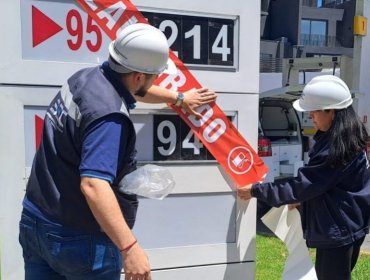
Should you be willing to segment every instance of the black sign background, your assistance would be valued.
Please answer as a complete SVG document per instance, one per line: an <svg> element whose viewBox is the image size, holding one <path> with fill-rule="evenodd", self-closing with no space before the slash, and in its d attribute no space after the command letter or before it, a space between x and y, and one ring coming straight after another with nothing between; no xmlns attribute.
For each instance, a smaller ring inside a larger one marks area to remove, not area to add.
<svg viewBox="0 0 370 280"><path fill-rule="evenodd" d="M204 147L200 148L199 154L195 154L194 149L192 148L186 148L183 146L183 142L187 135L189 134L190 130L189 126L177 115L153 115L153 157L154 161L161 160L215 160L209 151ZM163 143L158 136L158 126L164 121L168 121L172 123L175 128L176 134L176 138L174 135L170 135L170 130L166 125L161 132L166 139L170 138L174 141L176 141L174 152L169 155L164 155L159 151L159 147L162 147L166 150L168 150L170 145L169 143ZM194 133L189 141L193 143L194 141Z"/></svg>
<svg viewBox="0 0 370 280"><path fill-rule="evenodd" d="M194 135L191 131L191 137L186 142L190 142L190 148L185 147L184 141L188 135L190 131L190 127L177 115L173 115L167 114L160 115L156 114L157 115L153 115L153 161L159 161L172 160L176 161L183 160L215 160L212 154L207 150L205 146L199 148L199 154L196 154L193 144L194 144ZM164 155L159 151L160 147L166 151L170 151L169 150L171 143L172 140L174 145L174 150L168 155ZM176 135L170 135L170 129L167 125L163 125L162 121L165 124L169 124L175 131ZM172 139L164 144L160 139L159 134L163 134L162 136L167 140ZM233 118L231 115L226 117L232 122ZM160 124L162 123L162 127L159 129ZM197 140L201 143L199 139ZM195 143L198 147L197 143Z"/></svg>
<svg viewBox="0 0 370 280"><path fill-rule="evenodd" d="M186 64L201 65L226 66L234 66L234 29L235 21L232 19L217 18L169 14L148 12L143 12L143 14L153 26L159 28L162 22L166 27L163 31L169 41L171 49L176 52L181 61ZM221 48L226 47L225 53L224 57L219 51L214 52L212 48L216 42L217 47ZM216 41L222 29L225 31L226 27L227 40L223 35L221 40ZM201 29L193 29L198 25ZM174 31L173 27L178 29ZM173 33L177 30L177 34ZM168 21L172 21L170 24Z"/></svg>

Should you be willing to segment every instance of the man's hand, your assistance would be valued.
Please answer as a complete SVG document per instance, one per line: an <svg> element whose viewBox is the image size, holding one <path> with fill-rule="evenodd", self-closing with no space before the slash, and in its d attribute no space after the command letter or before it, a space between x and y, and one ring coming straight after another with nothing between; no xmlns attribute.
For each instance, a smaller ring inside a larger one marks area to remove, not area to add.
<svg viewBox="0 0 370 280"><path fill-rule="evenodd" d="M123 263L125 274L125 280L151 280L151 271L149 261L147 256L142 248L136 243L136 244L125 253L122 253L123 259Z"/></svg>
<svg viewBox="0 0 370 280"><path fill-rule="evenodd" d="M184 100L181 107L187 111L187 112L200 118L203 117L199 113L195 111L195 109L201 106L215 101L217 97L218 96L214 93L216 92L211 91L207 88L202 88L198 89L192 89L185 92L184 93Z"/></svg>
<svg viewBox="0 0 370 280"><path fill-rule="evenodd" d="M252 186L254 184L250 184L245 186L241 188L238 188L237 191L237 195L238 195L240 199L244 200L248 200L252 198L251 192Z"/></svg>
<svg viewBox="0 0 370 280"><path fill-rule="evenodd" d="M202 105L210 103L215 101L217 97L216 92L211 91L207 88L201 88L197 89L192 89L184 92L184 99L181 106L186 112L197 117L202 117L195 109ZM148 90L144 96L135 95L135 99L140 102L156 104L159 103L175 104L177 100L177 93L176 91L163 88L156 85L152 85Z"/></svg>
<svg viewBox="0 0 370 280"><path fill-rule="evenodd" d="M100 179L87 177L82 177L81 182L81 190L85 197L94 216L104 231L115 244L119 248L127 248L129 242L134 245L121 253L123 258L123 264L126 274L125 279L142 280L151 280L150 267L148 258L142 248L136 243L131 243L136 240L136 239L127 224L124 218L114 193L108 181Z"/></svg>

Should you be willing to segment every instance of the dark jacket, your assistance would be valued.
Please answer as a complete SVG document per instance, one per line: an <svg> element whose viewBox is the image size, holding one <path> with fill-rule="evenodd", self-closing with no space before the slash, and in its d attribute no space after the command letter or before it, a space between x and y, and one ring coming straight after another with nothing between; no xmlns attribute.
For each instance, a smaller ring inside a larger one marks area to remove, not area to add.
<svg viewBox="0 0 370 280"><path fill-rule="evenodd" d="M41 145L36 153L26 191L27 198L50 220L75 229L81 229L91 231L100 231L100 227L94 217L80 189L80 173L79 169L81 156L81 152L85 131L91 123L112 113L121 114L126 121L127 125L128 140L123 162L120 166L120 171L112 184L112 188L118 201L127 223L131 228L134 224L138 203L136 195L127 195L118 191L118 184L122 177L136 168L135 151L136 136L133 124L129 116L127 105L124 96L131 96L129 92L123 88L117 89L101 67L85 68L73 75L61 89L48 108L45 118Z"/></svg>
<svg viewBox="0 0 370 280"><path fill-rule="evenodd" d="M257 184L252 187L252 196L263 201L272 206L276 207L285 204L301 202L301 215L303 231L308 247L319 248L332 248L347 245L363 237L368 233L370 214L370 173L369 164L365 152L360 153L348 164L342 168L331 167L327 162L330 144L330 131L325 133L319 132L313 137L316 142L309 154L310 158L308 165L299 169L298 177L282 183L271 183Z"/></svg>

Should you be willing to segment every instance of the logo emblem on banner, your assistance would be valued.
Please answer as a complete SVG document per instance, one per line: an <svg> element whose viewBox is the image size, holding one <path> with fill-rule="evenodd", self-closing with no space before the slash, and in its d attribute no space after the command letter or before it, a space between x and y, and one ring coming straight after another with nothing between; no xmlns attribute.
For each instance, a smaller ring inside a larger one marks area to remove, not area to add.
<svg viewBox="0 0 370 280"><path fill-rule="evenodd" d="M267 167L248 143L240 134L231 122L217 105L213 102L196 110L201 113L202 118L198 120L181 109L171 105L172 109L185 121L196 135L213 155L233 181L236 187L242 187L248 184L263 181L268 169ZM125 0L112 0L108 1L100 0L93 1L89 0L76 0L82 7L96 22L106 33L113 41L119 32L127 26L135 22L147 23L146 19L138 10L131 1ZM177 56L170 50L170 58L175 64L177 68L177 75L161 74L155 82L155 84L171 90L184 92L194 88L201 88L200 84Z"/></svg>
<svg viewBox="0 0 370 280"><path fill-rule="evenodd" d="M228 165L231 170L236 174L244 174L248 172L252 168L254 163L253 158L252 152L247 148L245 147L236 147L230 151L228 158Z"/></svg>

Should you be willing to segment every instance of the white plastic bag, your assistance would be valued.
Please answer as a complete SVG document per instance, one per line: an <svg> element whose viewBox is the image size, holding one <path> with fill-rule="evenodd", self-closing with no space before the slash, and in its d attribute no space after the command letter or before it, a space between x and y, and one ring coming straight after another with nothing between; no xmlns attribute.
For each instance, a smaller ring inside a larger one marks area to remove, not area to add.
<svg viewBox="0 0 370 280"><path fill-rule="evenodd" d="M169 170L163 167L151 164L147 164L137 169L131 173L127 175L120 181L119 186L119 190L124 193L131 194L135 194L149 198L158 199L162 199L170 193L173 189L175 185L175 182L172 175Z"/></svg>

